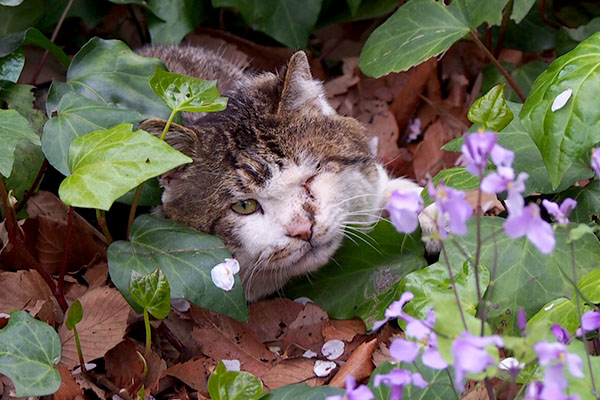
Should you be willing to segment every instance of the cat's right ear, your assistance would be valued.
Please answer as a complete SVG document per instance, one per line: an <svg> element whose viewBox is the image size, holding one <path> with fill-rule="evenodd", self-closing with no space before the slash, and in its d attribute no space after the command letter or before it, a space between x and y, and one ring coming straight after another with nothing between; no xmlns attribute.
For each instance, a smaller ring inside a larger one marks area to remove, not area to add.
<svg viewBox="0 0 600 400"><path fill-rule="evenodd" d="M195 158L199 140L198 134L194 130L178 124L172 123L166 136L165 141L174 148L179 151L192 158ZM155 118L151 118L140 123L139 128L148 132L159 138L162 134L167 121Z"/></svg>

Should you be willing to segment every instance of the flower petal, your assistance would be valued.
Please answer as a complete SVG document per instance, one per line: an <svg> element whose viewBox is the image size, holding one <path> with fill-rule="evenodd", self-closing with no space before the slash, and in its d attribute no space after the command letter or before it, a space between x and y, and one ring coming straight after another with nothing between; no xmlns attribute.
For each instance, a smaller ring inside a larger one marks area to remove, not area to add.
<svg viewBox="0 0 600 400"><path fill-rule="evenodd" d="M573 92L571 88L568 88L557 96L556 97L553 102L551 106L551 111L554 112L564 107L565 104L567 103L571 96Z"/></svg>
<svg viewBox="0 0 600 400"><path fill-rule="evenodd" d="M417 357L420 351L420 347L418 343L401 339L395 339L391 344L389 350L391 356L395 359L399 361L410 362L414 361Z"/></svg>

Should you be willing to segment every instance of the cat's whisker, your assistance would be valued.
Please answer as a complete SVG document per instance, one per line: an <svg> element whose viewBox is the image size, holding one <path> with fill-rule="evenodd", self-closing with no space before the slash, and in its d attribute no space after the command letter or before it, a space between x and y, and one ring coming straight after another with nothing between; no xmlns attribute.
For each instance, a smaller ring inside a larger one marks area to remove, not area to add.
<svg viewBox="0 0 600 400"><path fill-rule="evenodd" d="M382 254L379 249L378 249L364 237L359 234L358 232L346 230L344 228L344 235L350 239L350 236L346 236L346 235L350 235L359 240L363 242L370 247L375 251L381 255Z"/></svg>
<svg viewBox="0 0 600 400"><path fill-rule="evenodd" d="M346 202L357 199L370 196L378 196L381 194L375 193L367 193L365 194L364 194L353 196L349 198L344 199L334 204L333 203L333 207L336 207Z"/></svg>
<svg viewBox="0 0 600 400"><path fill-rule="evenodd" d="M341 228L337 230L340 233L345 237L349 239L351 241L357 246L359 246L359 245L351 236L347 236L346 233L347 232L343 229Z"/></svg>

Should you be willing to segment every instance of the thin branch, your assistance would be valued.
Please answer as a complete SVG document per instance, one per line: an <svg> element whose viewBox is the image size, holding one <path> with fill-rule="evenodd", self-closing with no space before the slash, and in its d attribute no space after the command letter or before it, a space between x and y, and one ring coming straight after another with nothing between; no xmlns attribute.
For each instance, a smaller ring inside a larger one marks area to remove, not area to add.
<svg viewBox="0 0 600 400"><path fill-rule="evenodd" d="M503 16L501 24L500 31L493 53L495 57L498 57L502 48L503 43L510 24L510 20L513 9L514 0L510 0L504 9ZM492 49L489 45L487 49Z"/></svg>
<svg viewBox="0 0 600 400"><path fill-rule="evenodd" d="M70 205L69 210L66 231L64 250L63 255L63 259L61 267L57 286L57 290L63 293L64 283L64 277L66 273L68 261L68 256L71 239L73 221L74 211L74 207Z"/></svg>

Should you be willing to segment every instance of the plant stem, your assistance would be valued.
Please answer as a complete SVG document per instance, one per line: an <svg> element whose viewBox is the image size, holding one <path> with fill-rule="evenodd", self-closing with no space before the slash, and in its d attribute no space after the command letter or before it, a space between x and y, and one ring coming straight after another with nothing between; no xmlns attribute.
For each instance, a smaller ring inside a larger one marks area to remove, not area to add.
<svg viewBox="0 0 600 400"><path fill-rule="evenodd" d="M39 185L42 178L49 164L45 158L38 172L34 181L29 189L25 194L22 200L18 202L15 208L15 212L18 213L26 204L30 197L34 194L36 189Z"/></svg>
<svg viewBox="0 0 600 400"><path fill-rule="evenodd" d="M463 309L460 300L457 289L453 274L447 254L445 246L442 241L442 252L448 271L450 279L453 289L457 303L461 318L463 325L465 330L468 331L466 320L463 313Z"/></svg>
<svg viewBox="0 0 600 400"><path fill-rule="evenodd" d="M449 370L449 368L446 368L445 370L448 376L450 383L450 384L457 399L458 400L460 400L460 396L457 390L456 389L452 376Z"/></svg>
<svg viewBox="0 0 600 400"><path fill-rule="evenodd" d="M96 216L98 224L100 227L105 237L109 244L113 241L112 237L108 228L104 210L96 209Z"/></svg>
<svg viewBox="0 0 600 400"><path fill-rule="evenodd" d="M484 383L488 394L489 400L496 400L496 398L493 386L489 378L486 377L484 380Z"/></svg>
<svg viewBox="0 0 600 400"><path fill-rule="evenodd" d="M60 271L59 276L57 288L61 293L63 292L64 282L64 278L67 268L68 260L68 256L71 238L73 219L74 210L73 206L70 206L69 209L66 231L65 243L63 255L63 260Z"/></svg>
<svg viewBox="0 0 600 400"><path fill-rule="evenodd" d="M83 374L88 373L87 372L84 361L82 352L79 338L76 326L73 326L73 329L76 346L77 351L80 364L80 366L82 373Z"/></svg>
<svg viewBox="0 0 600 400"><path fill-rule="evenodd" d="M476 250L474 266L475 280L476 289L477 297L477 308L480 308L482 298L481 293L480 286L479 267L482 241L481 240L481 209L482 195L481 184L478 189L477 201L476 214ZM480 182L484 179L481 173L479 177ZM483 331L480 335L483 336Z"/></svg>
<svg viewBox="0 0 600 400"><path fill-rule="evenodd" d="M70 0L65 7L55 28L50 39L51 42L54 43L60 29L70 9L74 2L74 0ZM48 50L45 50L41 60L36 69L31 79L31 84L35 85L42 68L48 58L49 52Z"/></svg>
<svg viewBox="0 0 600 400"><path fill-rule="evenodd" d="M577 287L577 276L575 256L574 244L573 240L571 240L569 231L567 226L565 226L566 239L569 243L571 255L571 262L574 285ZM589 369L593 392L595 397L599 399L595 383L594 375L590 357L588 349L585 343L585 333L584 331L582 339L586 355L587 363ZM581 308L579 292L577 290L575 294L578 317L579 324L581 324L582 316L582 312Z"/></svg>
<svg viewBox="0 0 600 400"><path fill-rule="evenodd" d="M502 48L502 45L508 29L510 23L510 19L513 9L514 0L509 0L509 1L504 10L501 25L500 31L496 45L493 52L494 56L497 58ZM488 49L491 49L491 46L487 46Z"/></svg>
<svg viewBox="0 0 600 400"><path fill-rule="evenodd" d="M143 314L144 318L146 336L144 358L148 361L151 353L151 330L149 318L149 314L147 308L144 308Z"/></svg>
<svg viewBox="0 0 600 400"><path fill-rule="evenodd" d="M165 126L161 135L160 140L164 140L168 132L174 118L178 111L176 110L172 110L171 114Z"/></svg>
<svg viewBox="0 0 600 400"><path fill-rule="evenodd" d="M481 336L483 336L485 331L485 324L487 317L488 308L487 304L487 300L492 294L494 286L495 278L497 270L498 258L498 248L496 238L496 234L499 232L497 231L493 233L492 237L494 245L494 262L490 276L490 282L487 290L483 297L482 308L480 312L481 324Z"/></svg>
<svg viewBox="0 0 600 400"><path fill-rule="evenodd" d="M522 102L525 102L526 97L522 91L514 80L506 70L487 48L480 40L475 32L471 31L470 30L470 34L477 46L484 52L486 56L494 65L498 70L504 77L508 83L518 95Z"/></svg>

